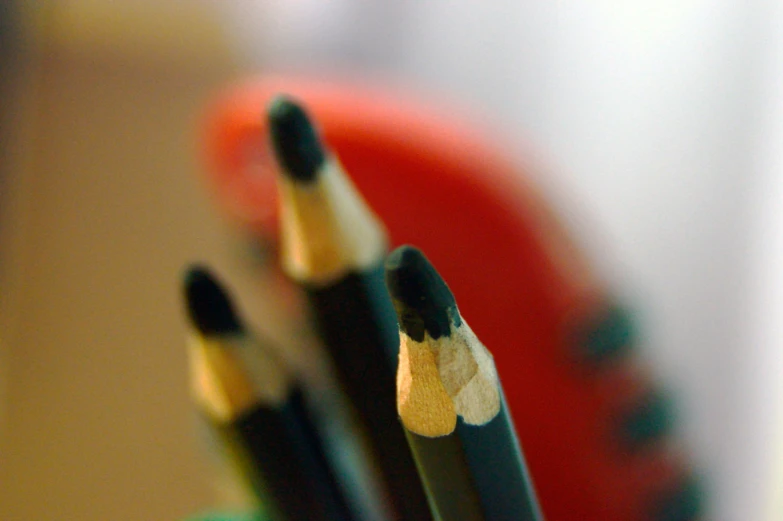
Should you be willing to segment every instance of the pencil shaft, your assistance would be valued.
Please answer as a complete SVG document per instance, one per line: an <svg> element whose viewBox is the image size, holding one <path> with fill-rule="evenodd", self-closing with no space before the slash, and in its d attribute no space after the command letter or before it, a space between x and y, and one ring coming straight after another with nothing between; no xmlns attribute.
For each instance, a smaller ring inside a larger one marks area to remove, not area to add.
<svg viewBox="0 0 783 521"><path fill-rule="evenodd" d="M474 479L487 520L512 519L520 521L542 521L542 517L512 422L503 397L500 411L496 417L488 423L479 427L468 425L460 420L455 431L462 443L466 462Z"/></svg>
<svg viewBox="0 0 783 521"><path fill-rule="evenodd" d="M260 406L255 408L236 419L232 426L233 435L249 458L253 468L258 474L256 486L263 488L260 496L273 503L272 510L280 513L284 521L348 521L354 519L343 499L342 492L330 468L317 434L307 419L307 413L301 391L296 389L284 405L275 408Z"/></svg>
<svg viewBox="0 0 783 521"><path fill-rule="evenodd" d="M439 521L490 521L484 514L474 479L471 475L466 461L462 442L456 434L436 438L424 437L406 430L406 435L412 452L415 458L427 494L431 509Z"/></svg>
<svg viewBox="0 0 783 521"><path fill-rule="evenodd" d="M307 291L317 326L333 361L345 391L360 417L377 460L394 509L404 521L431 520L425 495L397 415L395 378L396 360L399 347L399 338L395 313L384 285L382 263L362 273L352 273L326 288L312 288Z"/></svg>
<svg viewBox="0 0 783 521"><path fill-rule="evenodd" d="M499 414L487 424L480 426L467 425L461 419L452 435L430 438L406 431L407 438L414 456L431 504L437 518L443 521L491 521L508 519L518 521L541 521L543 517L540 512L510 418L504 403Z"/></svg>

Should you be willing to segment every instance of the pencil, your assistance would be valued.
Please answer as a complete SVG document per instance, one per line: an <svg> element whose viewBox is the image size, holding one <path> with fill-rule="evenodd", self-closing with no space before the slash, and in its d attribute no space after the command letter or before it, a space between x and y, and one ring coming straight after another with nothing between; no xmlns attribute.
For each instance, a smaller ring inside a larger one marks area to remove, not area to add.
<svg viewBox="0 0 783 521"><path fill-rule="evenodd" d="M396 414L394 377L399 343L395 314L383 281L383 263L388 249L384 227L356 190L336 159L326 150L304 109L289 99L279 95L269 106L268 115L273 149L282 174L278 178L280 192L281 260L285 272L302 287L309 301L314 323L332 361L341 384L361 423L374 456L395 517L402 521L428 521L432 519L418 474Z"/></svg>
<svg viewBox="0 0 783 521"><path fill-rule="evenodd" d="M214 277L204 267L192 266L187 272L184 285L188 314L195 331L190 347L192 392L201 410L240 456L239 461L247 479L260 499L265 512L277 521L351 521L355 519L351 512L323 451L323 446L307 411L301 387L281 363L246 330L236 313L228 296Z"/></svg>
<svg viewBox="0 0 783 521"><path fill-rule="evenodd" d="M461 316L451 291L435 269L419 250L410 246L403 246L394 251L386 260L386 282L398 316L400 332L400 351L397 378L397 408L426 490L435 517L444 521L538 520L542 518L511 419L509 415L492 355L481 343Z"/></svg>

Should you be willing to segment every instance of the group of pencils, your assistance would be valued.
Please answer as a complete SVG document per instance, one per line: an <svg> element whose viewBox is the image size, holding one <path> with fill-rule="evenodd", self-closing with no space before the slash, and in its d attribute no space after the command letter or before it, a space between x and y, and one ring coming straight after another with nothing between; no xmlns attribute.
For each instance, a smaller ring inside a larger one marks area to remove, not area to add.
<svg viewBox="0 0 783 521"><path fill-rule="evenodd" d="M389 253L383 223L371 210L322 140L304 109L289 97L277 96L267 108L272 150L279 170L281 266L306 295L313 324L336 377L333 400L313 400L301 373L290 367L266 341L249 330L218 277L202 264L188 267L183 283L186 306L192 329L189 351L193 396L197 406L227 448L235 467L251 486L266 517L273 521L320 521L543 520L491 354L462 318L451 290L421 250L405 245ZM346 423L339 437L325 427L331 421Z"/></svg>

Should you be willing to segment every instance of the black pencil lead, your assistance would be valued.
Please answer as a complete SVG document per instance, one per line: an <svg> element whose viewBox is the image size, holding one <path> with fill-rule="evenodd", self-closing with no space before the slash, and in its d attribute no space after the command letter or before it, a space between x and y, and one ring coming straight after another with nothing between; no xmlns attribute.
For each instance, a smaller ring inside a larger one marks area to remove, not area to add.
<svg viewBox="0 0 783 521"><path fill-rule="evenodd" d="M187 303L187 312L190 320L195 328L202 334L206 336L233 334L240 333L243 329L240 321L229 298L223 289L208 269L202 266L192 265L187 269L184 279L185 298Z"/></svg>
<svg viewBox="0 0 783 521"><path fill-rule="evenodd" d="M454 297L447 285L421 251L408 245L398 248L388 256L386 263L386 283L398 314L400 329L414 340L422 341L426 332L434 339L450 335L452 325L457 327L462 323Z"/></svg>
<svg viewBox="0 0 783 521"><path fill-rule="evenodd" d="M271 139L276 156L286 175L295 181L308 183L315 180L319 170L325 162L326 156L323 145L310 119L302 107L292 100L279 94L271 102L268 109L268 115Z"/></svg>

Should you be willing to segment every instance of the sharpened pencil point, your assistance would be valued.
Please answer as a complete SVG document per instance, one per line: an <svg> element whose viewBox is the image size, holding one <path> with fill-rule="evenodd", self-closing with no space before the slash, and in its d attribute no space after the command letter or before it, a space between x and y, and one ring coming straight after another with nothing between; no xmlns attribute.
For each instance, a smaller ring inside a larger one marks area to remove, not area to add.
<svg viewBox="0 0 783 521"><path fill-rule="evenodd" d="M277 160L285 174L295 181L302 182L311 182L316 178L319 168L324 164L326 157L322 143L306 112L296 103L283 95L278 95L271 102L268 109L268 117L272 144Z"/></svg>
<svg viewBox="0 0 783 521"><path fill-rule="evenodd" d="M206 336L238 333L242 331L242 327L228 296L212 274L204 267L195 265L188 268L184 280L184 286L188 316L194 327L201 333Z"/></svg>
<svg viewBox="0 0 783 521"><path fill-rule="evenodd" d="M388 256L385 264L386 274L386 283L397 313L401 331L416 341L423 341L426 332L434 339L450 335L451 325L458 326L462 323L454 297L445 282L421 251L409 245L405 245L398 248Z"/></svg>

